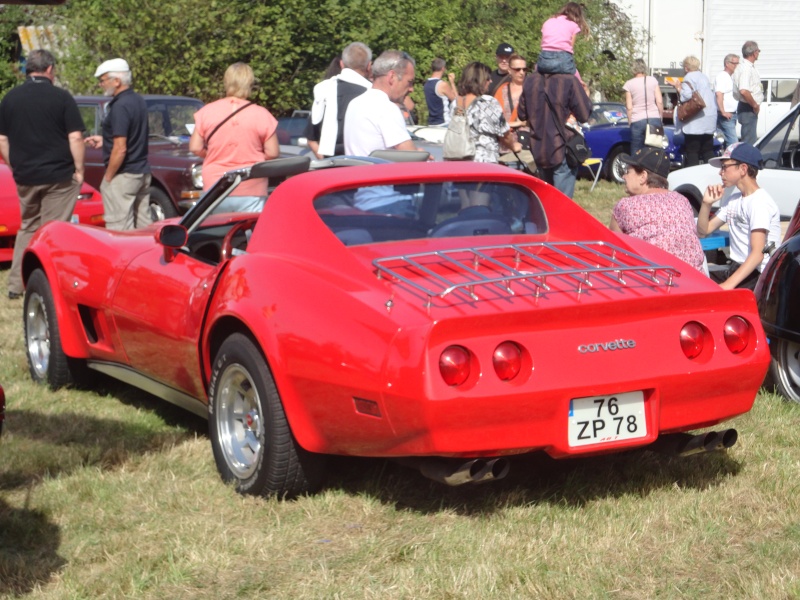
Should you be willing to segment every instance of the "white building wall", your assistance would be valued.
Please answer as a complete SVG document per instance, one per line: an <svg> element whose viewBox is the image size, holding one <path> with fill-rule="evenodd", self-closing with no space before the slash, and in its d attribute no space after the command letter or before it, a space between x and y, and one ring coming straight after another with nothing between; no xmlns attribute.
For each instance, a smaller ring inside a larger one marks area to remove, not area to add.
<svg viewBox="0 0 800 600"><path fill-rule="evenodd" d="M630 16L635 25L651 35L650 42L643 46L642 55L652 70L676 68L687 55L694 55L701 59L701 70L711 77L722 69L724 56L729 53L741 54L742 43L750 39L757 41L762 52L756 66L763 76L800 74L800 0L761 0L757 3L750 0L612 0Z"/></svg>

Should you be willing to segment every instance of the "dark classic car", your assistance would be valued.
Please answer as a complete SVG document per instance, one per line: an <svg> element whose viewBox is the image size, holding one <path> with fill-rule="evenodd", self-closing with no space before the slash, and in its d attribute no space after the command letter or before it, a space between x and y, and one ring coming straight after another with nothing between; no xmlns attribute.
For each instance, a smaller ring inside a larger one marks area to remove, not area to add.
<svg viewBox="0 0 800 600"><path fill-rule="evenodd" d="M611 102L594 104L590 119L584 126L584 135L594 158L603 159L603 175L609 180L623 183L623 168L622 157L630 154L630 128L627 117L627 112L624 104ZM672 169L678 169L684 166L683 152L684 136L671 125L664 125L664 131L669 144L663 149L669 158ZM715 136L715 148L717 156L722 152L721 140Z"/></svg>
<svg viewBox="0 0 800 600"><path fill-rule="evenodd" d="M770 376L779 393L791 401L800 402L800 206L798 206L788 226L782 243L774 253L761 275L755 290L760 315L764 329L769 339L772 358L770 368Z"/></svg>
<svg viewBox="0 0 800 600"><path fill-rule="evenodd" d="M186 211L200 196L202 189L202 160L188 151L188 142L194 122L194 113L202 107L203 103L197 99L175 96L143 95L148 107L150 139L149 148L149 159L152 172L152 180L150 201L156 215L160 218L176 216ZM75 96L89 135L100 134L105 107L111 98L103 96ZM91 185L99 189L105 168L101 149L87 147L85 180Z"/></svg>

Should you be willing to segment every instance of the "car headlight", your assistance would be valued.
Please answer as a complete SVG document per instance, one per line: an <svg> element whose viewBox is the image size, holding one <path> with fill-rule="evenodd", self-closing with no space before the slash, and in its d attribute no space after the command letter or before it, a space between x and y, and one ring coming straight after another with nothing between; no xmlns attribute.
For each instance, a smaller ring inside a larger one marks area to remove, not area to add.
<svg viewBox="0 0 800 600"><path fill-rule="evenodd" d="M717 143L715 144L724 145L724 135L718 130L717 129L714 133L714 141Z"/></svg>
<svg viewBox="0 0 800 600"><path fill-rule="evenodd" d="M191 167L191 178L192 184L195 188L199 189L203 189L202 164L196 164Z"/></svg>

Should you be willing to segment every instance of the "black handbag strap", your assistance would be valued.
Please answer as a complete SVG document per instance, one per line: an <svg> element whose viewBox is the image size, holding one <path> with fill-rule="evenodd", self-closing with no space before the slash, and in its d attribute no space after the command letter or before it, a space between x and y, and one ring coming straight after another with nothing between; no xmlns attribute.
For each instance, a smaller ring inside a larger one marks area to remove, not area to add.
<svg viewBox="0 0 800 600"><path fill-rule="evenodd" d="M223 125L230 119L238 113L253 104L255 103L251 101L241 106L237 109L232 112L219 123L210 133L204 140L204 148L207 148L209 142L211 138L220 128Z"/></svg>

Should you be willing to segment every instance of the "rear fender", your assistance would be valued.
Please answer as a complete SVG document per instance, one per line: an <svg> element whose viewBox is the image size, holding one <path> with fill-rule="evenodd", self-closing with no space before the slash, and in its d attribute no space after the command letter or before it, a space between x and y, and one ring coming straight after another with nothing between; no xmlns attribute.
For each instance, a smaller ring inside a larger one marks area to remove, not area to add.
<svg viewBox="0 0 800 600"><path fill-rule="evenodd" d="M775 336L800 343L800 310L796 307L800 306L800 236L791 239L785 243L775 252L760 278L756 293L762 323L768 335Z"/></svg>

